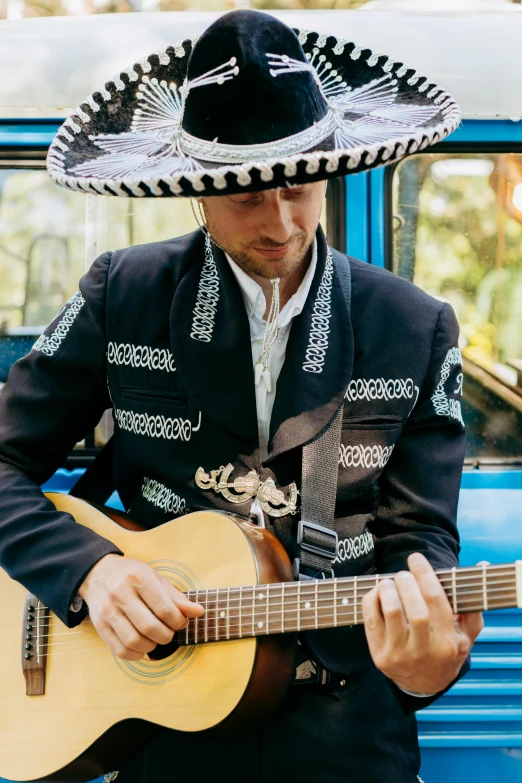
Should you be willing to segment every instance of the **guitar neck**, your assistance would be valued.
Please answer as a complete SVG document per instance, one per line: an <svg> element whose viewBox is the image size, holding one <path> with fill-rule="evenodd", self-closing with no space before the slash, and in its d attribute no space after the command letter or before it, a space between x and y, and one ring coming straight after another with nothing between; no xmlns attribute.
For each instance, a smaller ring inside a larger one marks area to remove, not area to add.
<svg viewBox="0 0 522 783"><path fill-rule="evenodd" d="M191 592L188 597L204 606L206 611L202 618L191 620L185 629L176 633L176 641L180 644L196 644L265 635L355 625L363 623L362 598L384 578L393 579L393 574L380 575L266 584ZM455 614L494 609L522 607L522 561L508 564L447 569L436 572Z"/></svg>

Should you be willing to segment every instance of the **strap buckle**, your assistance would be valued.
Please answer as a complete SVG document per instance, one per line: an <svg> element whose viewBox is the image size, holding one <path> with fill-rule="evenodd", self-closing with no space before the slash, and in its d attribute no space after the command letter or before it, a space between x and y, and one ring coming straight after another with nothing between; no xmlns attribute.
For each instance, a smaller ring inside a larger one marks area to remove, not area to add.
<svg viewBox="0 0 522 783"><path fill-rule="evenodd" d="M322 573L324 577L328 576L334 578L332 564L338 554L338 533L330 528L303 520L299 520L298 524L297 537L298 557L294 559L293 568L294 578L301 580L311 579L315 577L303 573L302 568L304 567L317 573Z"/></svg>

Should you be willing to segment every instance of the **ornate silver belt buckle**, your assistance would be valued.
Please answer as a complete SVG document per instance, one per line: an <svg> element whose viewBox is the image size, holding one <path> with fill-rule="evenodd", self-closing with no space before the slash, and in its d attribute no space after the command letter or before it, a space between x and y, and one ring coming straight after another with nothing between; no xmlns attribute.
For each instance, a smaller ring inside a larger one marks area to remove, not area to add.
<svg viewBox="0 0 522 783"><path fill-rule="evenodd" d="M201 489L206 490L213 489L217 494L221 494L228 501L235 504L243 503L257 496L262 509L271 517L277 518L296 513L298 490L294 481L289 486L289 497L285 498L285 493L276 486L274 480L270 478L262 482L256 472L252 470L245 476L238 476L231 483L230 479L235 467L229 463L228 465L212 471L208 474L201 466L197 469L195 476L196 485Z"/></svg>

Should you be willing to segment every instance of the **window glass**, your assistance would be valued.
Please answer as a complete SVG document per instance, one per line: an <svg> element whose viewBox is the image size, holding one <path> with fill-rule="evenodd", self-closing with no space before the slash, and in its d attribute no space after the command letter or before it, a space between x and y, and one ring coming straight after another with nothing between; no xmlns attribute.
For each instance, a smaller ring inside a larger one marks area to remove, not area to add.
<svg viewBox="0 0 522 783"><path fill-rule="evenodd" d="M79 279L95 258L104 251L178 236L193 230L195 224L188 199L127 199L87 195L59 188L50 179L45 170L28 170L0 169L0 318L4 331L24 327L40 328L48 323L77 288Z"/></svg>
<svg viewBox="0 0 522 783"><path fill-rule="evenodd" d="M393 271L413 282L434 296L452 304L460 323L464 376L463 414L467 429L467 458L472 461L497 462L515 462L522 458L522 154L425 154L411 157L397 166L393 175Z"/></svg>
<svg viewBox="0 0 522 783"><path fill-rule="evenodd" d="M154 198L132 199L88 195L60 188L51 181L44 167L38 168L0 168L0 387L5 383L10 368L17 359L28 353L38 336L77 289L79 279L97 256L105 251L175 237L193 231L196 227L189 200L184 198ZM78 447L92 448L103 444L112 430L112 419L106 415L93 435ZM324 204L321 222L326 231L326 208Z"/></svg>
<svg viewBox="0 0 522 783"><path fill-rule="evenodd" d="M178 236L195 229L195 224L188 199L126 199L87 195L59 188L49 178L45 169L16 169L2 168L0 172L0 386L4 384L12 364L29 351L40 333L77 289L79 279L96 257L104 251ZM112 432L112 417L105 415L96 430L75 448L76 453L93 454L92 449L104 444Z"/></svg>

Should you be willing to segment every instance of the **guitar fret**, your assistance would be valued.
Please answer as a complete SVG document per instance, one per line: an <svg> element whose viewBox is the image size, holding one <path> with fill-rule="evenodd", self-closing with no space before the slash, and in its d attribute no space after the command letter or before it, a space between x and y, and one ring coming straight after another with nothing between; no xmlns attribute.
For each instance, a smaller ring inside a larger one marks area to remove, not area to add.
<svg viewBox="0 0 522 783"><path fill-rule="evenodd" d="M252 635L255 635L255 612L256 612L255 608L256 588L252 588Z"/></svg>
<svg viewBox="0 0 522 783"><path fill-rule="evenodd" d="M300 611L300 603L301 599L300 594L301 583L299 580L297 583L297 630L299 631L301 630Z"/></svg>
<svg viewBox="0 0 522 783"><path fill-rule="evenodd" d="M266 587L266 634L269 634L269 584L267 584Z"/></svg>
<svg viewBox="0 0 522 783"><path fill-rule="evenodd" d="M226 638L229 639L230 637L230 588L231 587L227 588L227 595L226 616Z"/></svg>
<svg viewBox="0 0 522 783"><path fill-rule="evenodd" d="M483 566L483 606L485 611L489 610L488 609L488 605L487 584L487 567L485 563Z"/></svg>
<svg viewBox="0 0 522 783"><path fill-rule="evenodd" d="M243 621L242 612L242 592L243 588L244 587L240 586L239 591L239 638L242 638L242 625Z"/></svg>
<svg viewBox="0 0 522 783"><path fill-rule="evenodd" d="M318 594L318 582L316 579L314 592L315 608L315 623L317 627L318 625L318 602L317 598Z"/></svg>
<svg viewBox="0 0 522 783"><path fill-rule="evenodd" d="M196 645L198 642L198 619L196 616L194 626L194 639ZM195 599L196 603L199 603L199 597L198 599L199 594L199 590L196 590L196 594Z"/></svg>
<svg viewBox="0 0 522 783"><path fill-rule="evenodd" d="M40 610L41 605L39 600L37 601L36 614L37 629L36 638L36 650L37 664L40 664L40 629L41 625Z"/></svg>
<svg viewBox="0 0 522 783"><path fill-rule="evenodd" d="M205 605L204 626L204 641L208 643L208 591L206 591L205 594Z"/></svg>
<svg viewBox="0 0 522 783"><path fill-rule="evenodd" d="M188 645L189 643L189 628L190 622L187 622L187 624L185 630L185 644Z"/></svg>
<svg viewBox="0 0 522 783"><path fill-rule="evenodd" d="M338 626L337 625L337 580L334 580L334 627Z"/></svg>
<svg viewBox="0 0 522 783"><path fill-rule="evenodd" d="M357 602L358 598L357 593L357 576L355 576L354 579L354 595L353 599L354 603L354 623L357 624Z"/></svg>
<svg viewBox="0 0 522 783"><path fill-rule="evenodd" d="M452 582L453 604L453 608L454 614L457 614L457 606L456 583L456 567L452 567Z"/></svg>
<svg viewBox="0 0 522 783"><path fill-rule="evenodd" d="M281 633L284 633L284 615L285 611L284 604L284 593L285 583L282 583L281 598Z"/></svg>

